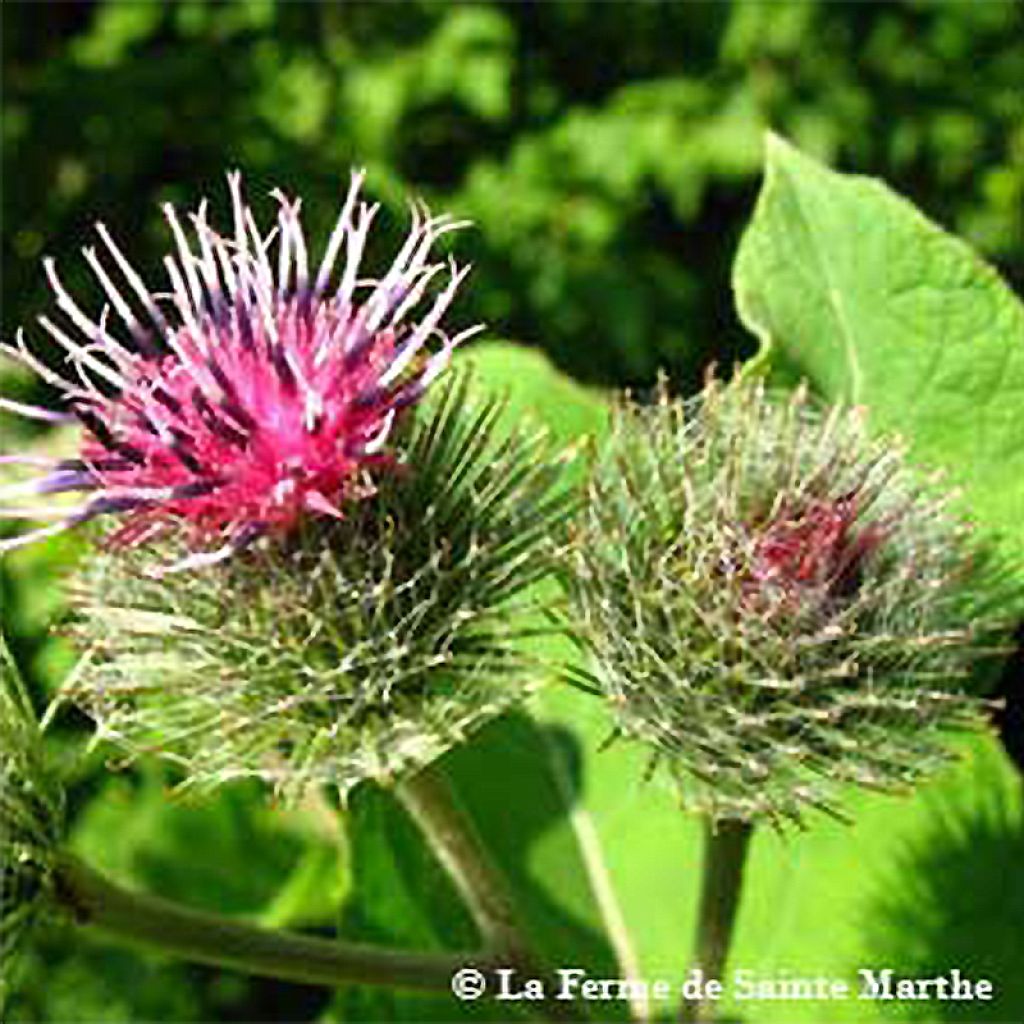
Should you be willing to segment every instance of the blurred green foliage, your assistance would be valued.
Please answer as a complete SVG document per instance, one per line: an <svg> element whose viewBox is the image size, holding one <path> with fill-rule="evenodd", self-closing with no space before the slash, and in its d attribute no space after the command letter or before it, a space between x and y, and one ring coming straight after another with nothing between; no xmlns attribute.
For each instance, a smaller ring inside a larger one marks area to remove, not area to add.
<svg viewBox="0 0 1024 1024"><path fill-rule="evenodd" d="M661 364L690 386L707 360L727 361L750 348L731 311L727 268L756 190L763 127L770 125L835 166L879 175L946 226L967 238L1017 282L1024 281L1021 211L1024 200L1024 8L1014 0L969 4L915 0L886 4L787 2L585 4L576 2L443 4L421 0L399 3L145 2L89 2L3 5L4 328L8 333L45 305L39 256L56 254L75 285L85 285L77 250L94 218L103 217L154 272L167 242L156 204L168 198L191 206L205 193L224 209L223 171L242 166L255 194L277 184L304 196L307 215L326 233L352 164L368 165L372 188L401 220L403 198L411 190L476 221L477 231L457 243L479 268L461 313L488 321L493 333L545 347L565 370L589 381L646 383Z"/></svg>

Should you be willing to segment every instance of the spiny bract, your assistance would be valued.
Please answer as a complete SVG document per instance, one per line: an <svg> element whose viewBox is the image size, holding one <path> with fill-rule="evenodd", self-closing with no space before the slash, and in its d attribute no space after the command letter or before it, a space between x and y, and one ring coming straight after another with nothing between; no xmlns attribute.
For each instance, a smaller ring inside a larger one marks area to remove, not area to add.
<svg viewBox="0 0 1024 1024"><path fill-rule="evenodd" d="M838 409L819 414L801 390L786 398L770 396L759 383L736 382L727 387L712 383L691 403L670 400L664 392L652 407L625 403L617 410L610 442L593 470L585 509L575 527L564 573L573 608L573 628L595 661L593 680L612 706L619 733L644 741L678 778L685 803L720 819L798 821L809 806L833 810L838 786L846 781L886 789L909 785L946 757L940 729L979 722L983 704L960 690L974 660L988 652L999 627L985 611L982 556L930 486L916 483L897 446L868 442L858 411Z"/></svg>
<svg viewBox="0 0 1024 1024"><path fill-rule="evenodd" d="M564 524L571 496L558 484L559 464L547 457L545 441L497 430L501 404L471 400L465 378L457 375L399 431L395 444L405 463L380 479L374 500L355 504L343 520L310 521L287 538L254 546L209 574L177 574L156 582L137 571L144 558L133 552L102 553L87 564L77 589L82 614L81 633L92 647L68 694L97 720L100 732L132 752L155 751L177 761L191 785L209 785L240 776L258 776L291 796L311 783L328 783L344 793L365 777L387 782L424 765L528 692L538 668L520 642L540 626L530 587L550 572L549 544Z"/></svg>

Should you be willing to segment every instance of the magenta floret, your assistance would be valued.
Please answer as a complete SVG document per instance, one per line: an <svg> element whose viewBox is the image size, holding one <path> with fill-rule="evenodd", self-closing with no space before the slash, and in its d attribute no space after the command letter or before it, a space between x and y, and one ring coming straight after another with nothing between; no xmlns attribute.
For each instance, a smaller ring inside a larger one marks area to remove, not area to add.
<svg viewBox="0 0 1024 1024"><path fill-rule="evenodd" d="M205 201L191 217L194 238L190 240L170 204L163 208L177 247L164 261L170 286L166 294L151 293L102 224L96 226L107 263L91 247L83 252L109 302L94 320L66 292L50 259L44 265L65 324L41 315L39 323L66 353L67 369L58 373L29 352L20 331L16 345L1 348L61 392L70 415L0 398L0 409L44 421L77 420L83 428L78 458L53 462L48 474L9 490L21 496L77 491L88 496L78 507L0 508L0 518L54 518L51 526L0 543L1 552L109 513L123 518L110 540L135 545L183 529L193 553L163 571L198 567L228 557L261 536L291 530L305 515L343 517L346 503L372 496L374 473L394 461L388 443L397 419L447 365L453 348L480 327L449 335L441 324L469 267L429 259L438 237L463 225L414 205L412 229L385 275L369 282L358 273L377 206L359 200L363 175L356 172L315 276L311 275L298 202L274 192L280 206L275 230L261 236L236 172L228 176L233 208L232 237L221 236L207 222Z"/></svg>

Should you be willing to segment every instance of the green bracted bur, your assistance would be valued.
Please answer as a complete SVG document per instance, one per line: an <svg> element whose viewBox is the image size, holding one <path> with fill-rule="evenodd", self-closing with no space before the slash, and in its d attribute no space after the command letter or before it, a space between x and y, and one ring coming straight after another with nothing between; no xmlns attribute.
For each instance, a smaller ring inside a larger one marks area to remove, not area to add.
<svg viewBox="0 0 1024 1024"><path fill-rule="evenodd" d="M718 820L798 822L810 806L835 812L838 786L851 782L885 790L904 789L947 758L942 729L979 724L986 704L966 691L972 666L1000 643L1009 579L953 516L934 482L916 478L896 444L869 442L856 409L817 410L803 391L773 397L756 380L714 385L686 404L662 396L653 406L622 403L615 415L611 438L593 469L584 510L575 524L564 573L572 604L573 631L594 659L593 685L607 697L620 734L644 742L678 779L685 804Z"/></svg>
<svg viewBox="0 0 1024 1024"><path fill-rule="evenodd" d="M41 910L52 902L55 858L64 833L64 791L46 765L42 749L42 737L30 702L3 636L0 631L0 967L0 1010L4 1004L5 986L11 982L11 968L18 945Z"/></svg>
<svg viewBox="0 0 1024 1024"><path fill-rule="evenodd" d="M424 766L527 693L539 673L518 640L542 627L535 587L548 573L572 502L543 438L498 431L501 402L472 400L466 376L458 374L406 422L399 442L400 464L375 475L375 494L344 506L344 519L312 518L295 535L265 540L248 552L205 570L149 579L146 568L168 559L165 551L110 549L92 556L75 588L88 659L67 694L96 720L100 732L132 753L156 751L179 764L188 785L206 786L243 775L264 778L286 796L296 796L309 784L328 783L345 793L365 778L389 783Z"/></svg>

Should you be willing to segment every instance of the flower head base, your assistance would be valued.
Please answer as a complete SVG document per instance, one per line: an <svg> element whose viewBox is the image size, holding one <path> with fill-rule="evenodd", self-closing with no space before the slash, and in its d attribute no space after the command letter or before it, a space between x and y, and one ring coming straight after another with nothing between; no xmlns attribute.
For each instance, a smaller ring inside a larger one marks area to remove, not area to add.
<svg viewBox="0 0 1024 1024"><path fill-rule="evenodd" d="M0 964L5 965L0 981L0 1010L4 1003L4 985L10 981L9 967L18 944L38 913L52 898L54 859L64 832L64 793L44 760L40 730L9 653L0 634Z"/></svg>
<svg viewBox="0 0 1024 1024"><path fill-rule="evenodd" d="M172 207L164 208L178 251L165 259L170 291L152 295L102 224L97 226L105 259L91 248L84 255L110 303L95 320L82 311L62 285L51 260L44 265L65 324L40 316L40 324L66 353L68 369L61 376L32 355L22 339L2 349L58 388L84 431L79 457L54 464L50 473L17 489L22 495L85 491L90 497L74 510L5 508L0 517L56 516L56 525L5 543L8 548L109 513L125 519L112 540L131 546L184 526L193 552L174 568L190 568L228 557L266 533L286 534L308 516L342 517L348 504L374 492L373 471L389 462L388 440L402 411L416 402L449 360L452 348L478 328L449 337L441 323L468 268L429 260L433 243L460 224L414 207L412 229L392 265L379 280L368 282L358 272L376 208L358 200L363 175L355 175L318 270L311 274L298 203L275 192L280 208L275 230L263 237L243 197L238 173L229 176L234 221L230 238L219 235L207 222L205 202L192 217L195 240L190 242ZM0 399L0 410L53 421L62 415Z"/></svg>
<svg viewBox="0 0 1024 1024"><path fill-rule="evenodd" d="M240 776L262 777L288 798L312 784L328 784L345 793L365 778L388 782L423 766L528 693L524 680L537 677L537 666L519 641L541 625L528 590L551 569L547 547L566 517L569 498L539 439L495 435L500 406L470 400L465 377L453 376L399 432L396 442L415 471L381 477L374 500L355 504L344 520L310 520L278 542L255 547L220 566L216 574L181 573L156 581L136 571L141 552L101 552L86 565L78 587L82 636L93 648L68 694L98 722L99 732L132 753L157 752L179 764L190 786L206 787Z"/></svg>
<svg viewBox="0 0 1024 1024"><path fill-rule="evenodd" d="M736 382L726 387L711 383L692 404L662 399L652 407L625 406L618 411L607 453L592 473L587 506L576 528L566 574L577 632L594 656L596 682L610 700L621 734L645 741L678 778L685 801L717 818L798 820L809 806L834 810L837 785L850 781L877 788L905 787L945 758L942 727L980 722L984 704L962 692L962 681L1001 628L985 610L993 595L980 553L946 511L946 502L917 482L894 446L869 443L857 412L839 409L821 415L800 391L787 399L773 398L758 383Z"/></svg>

